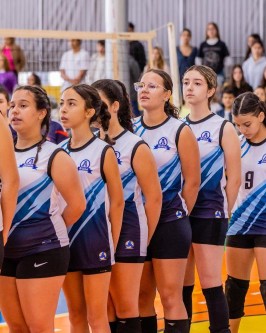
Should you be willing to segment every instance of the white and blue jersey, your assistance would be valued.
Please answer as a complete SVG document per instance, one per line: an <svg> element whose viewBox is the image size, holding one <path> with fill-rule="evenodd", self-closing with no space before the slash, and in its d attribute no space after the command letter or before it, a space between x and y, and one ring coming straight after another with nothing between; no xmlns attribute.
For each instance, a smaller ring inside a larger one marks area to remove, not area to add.
<svg viewBox="0 0 266 333"><path fill-rule="evenodd" d="M200 188L196 202L190 216L200 218L228 218L228 212L227 199L225 189L226 184L225 169L225 162L224 153L221 145L224 127L227 121L213 113L203 119L198 121L191 121L188 115L185 120L191 128L198 142L201 162L201 183Z"/></svg>
<svg viewBox="0 0 266 333"><path fill-rule="evenodd" d="M163 123L157 126L149 127L143 121L143 117L134 118L134 131L139 136L148 144L155 158L156 163L163 195L162 209L159 221L159 223L172 222L184 217L188 214L187 208L184 200L181 195L183 183L183 179L180 158L177 149L178 141L181 130L186 124L182 122L182 121L172 117L168 117Z"/></svg>
<svg viewBox="0 0 266 333"><path fill-rule="evenodd" d="M243 136L240 137L241 143L241 160L242 174L241 185L237 199L230 222L229 229L227 234L228 236L235 235L266 235L266 139L260 143L253 143L251 142Z"/></svg>
<svg viewBox="0 0 266 333"><path fill-rule="evenodd" d="M40 152L38 154L38 160L35 166L34 161L37 151L37 144L32 147L25 149L15 149L15 153L20 179L19 191L16 209L9 234L7 243L5 247L5 257L10 258L18 258L37 253L66 246L69 244L66 226L60 212L59 204L51 174L51 168L53 159L60 149L53 143L47 141L42 144Z"/></svg>
<svg viewBox="0 0 266 333"><path fill-rule="evenodd" d="M80 177L86 199L86 210L75 224L69 228L68 232L70 243L70 260L69 271L73 271L103 268L114 264L114 252L113 243L111 235L111 225L109 219L109 200L106 182L103 170L103 166L106 152L111 146L95 136L86 143L86 144L78 148L71 148L69 138L60 144L69 154L75 163Z"/></svg>
<svg viewBox="0 0 266 333"><path fill-rule="evenodd" d="M141 189L138 183L136 175L133 168L133 159L138 148L141 144L145 144L143 140L129 131L125 130L115 138L115 145L113 145L117 159L122 182L124 194L125 206L123 216L122 227L116 252L116 256L121 257L133 257L146 256L147 248L148 229L147 222L142 196Z"/></svg>

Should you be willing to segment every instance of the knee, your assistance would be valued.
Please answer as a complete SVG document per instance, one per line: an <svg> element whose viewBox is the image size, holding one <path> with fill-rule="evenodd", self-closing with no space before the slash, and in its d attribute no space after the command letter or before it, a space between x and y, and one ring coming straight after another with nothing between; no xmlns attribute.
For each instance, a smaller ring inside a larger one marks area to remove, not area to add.
<svg viewBox="0 0 266 333"><path fill-rule="evenodd" d="M261 295L264 303L265 309L266 307L266 280L260 280L260 289Z"/></svg>
<svg viewBox="0 0 266 333"><path fill-rule="evenodd" d="M28 333L30 332L27 326L19 324L20 323L11 323L13 324L8 323L8 327L10 332L15 333Z"/></svg>
<svg viewBox="0 0 266 333"><path fill-rule="evenodd" d="M139 299L139 305L140 309L148 307L154 304L155 299L156 295L156 288L150 288L148 289L142 289L140 290Z"/></svg>
<svg viewBox="0 0 266 333"><path fill-rule="evenodd" d="M178 288L165 288L164 290L160 291L160 296L162 304L164 309L171 310L171 308L176 307L178 304L183 303L182 289L180 287L180 291Z"/></svg>
<svg viewBox="0 0 266 333"><path fill-rule="evenodd" d="M72 326L75 326L85 322L87 323L87 318L86 307L75 307L70 305L68 308L69 314L69 320Z"/></svg>
<svg viewBox="0 0 266 333"><path fill-rule="evenodd" d="M229 309L229 318L231 319L235 319L240 318L244 316L244 307L245 299L249 286L249 280L244 280L233 278L235 277L228 276L228 277L225 284L225 294L227 301Z"/></svg>

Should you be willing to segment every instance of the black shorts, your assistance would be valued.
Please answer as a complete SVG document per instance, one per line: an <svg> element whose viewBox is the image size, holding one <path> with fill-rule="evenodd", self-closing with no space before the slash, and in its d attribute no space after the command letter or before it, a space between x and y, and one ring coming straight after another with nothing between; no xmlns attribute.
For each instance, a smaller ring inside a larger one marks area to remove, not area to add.
<svg viewBox="0 0 266 333"><path fill-rule="evenodd" d="M144 256L135 256L129 257L131 256L125 257L119 256L115 256L115 262L120 263L144 263L146 257Z"/></svg>
<svg viewBox="0 0 266 333"><path fill-rule="evenodd" d="M191 245L191 228L188 216L172 222L159 223L156 229L148 247L147 252L147 256L145 260L148 261L153 258L158 259L184 259L188 257L189 250Z"/></svg>
<svg viewBox="0 0 266 333"><path fill-rule="evenodd" d="M104 273L111 272L112 266L106 266L102 267L95 268L83 269L68 269L68 271L69 273L74 272L80 272L84 275L89 275L100 274Z"/></svg>
<svg viewBox="0 0 266 333"><path fill-rule="evenodd" d="M69 263L70 254L69 247L65 245L65 247L49 250L19 258L8 258L4 257L3 266L2 265L1 275L4 276L14 277L18 279L25 279L42 278L66 275Z"/></svg>
<svg viewBox="0 0 266 333"><path fill-rule="evenodd" d="M213 245L219 245L223 246L225 243L225 239L228 228L228 219L224 218L205 218L207 219L202 218L190 217L191 226L192 230L192 243L204 244Z"/></svg>
<svg viewBox="0 0 266 333"><path fill-rule="evenodd" d="M226 246L231 247L247 249L249 249L257 247L266 248L266 235L232 235L226 237Z"/></svg>
<svg viewBox="0 0 266 333"><path fill-rule="evenodd" d="M4 248L3 237L3 233L1 230L0 235L0 270L1 272L2 263L3 265L4 253Z"/></svg>

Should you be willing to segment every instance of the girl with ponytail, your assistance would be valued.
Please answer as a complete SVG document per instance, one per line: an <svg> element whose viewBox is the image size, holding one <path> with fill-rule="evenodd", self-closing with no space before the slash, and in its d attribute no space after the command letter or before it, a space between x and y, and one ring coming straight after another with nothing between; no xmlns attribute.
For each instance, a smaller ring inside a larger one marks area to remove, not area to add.
<svg viewBox="0 0 266 333"><path fill-rule="evenodd" d="M71 332L89 332L89 324L93 333L110 333L107 312L107 303L112 264L114 264L114 254L117 246L121 228L124 203L122 186L115 154L113 148L106 142L112 142L107 133L109 126L110 116L105 103L103 103L96 89L86 84L79 84L66 89L61 96L60 115L64 127L71 130L71 138L61 143L62 147L67 151L74 161L78 170L87 202L85 212L73 227L69 229L70 249L70 264L63 288L66 297L69 313ZM105 133L105 141L95 136L89 126L96 121L100 122Z"/></svg>
<svg viewBox="0 0 266 333"><path fill-rule="evenodd" d="M9 114L11 126L17 132L17 139L15 143L15 155L20 178L19 190L16 210L5 247L4 260L1 272L0 281L1 290L0 299L1 310L11 331L17 330L22 332L37 331L54 332L54 319L60 291L66 274L69 262L69 242L66 227L73 224L81 215L85 208L85 199L74 163L68 155L54 144L45 140L49 129L50 110L50 103L45 91L39 87L23 86L16 89L11 99ZM58 190L65 201L65 206L63 212L58 200ZM75 192L70 192L68 188L75 188Z"/></svg>
<svg viewBox="0 0 266 333"><path fill-rule="evenodd" d="M189 333L189 323L187 313L182 298L182 290L188 255L191 242L191 228L188 216L194 205L198 192L200 180L199 152L196 140L191 130L185 123L178 119L178 109L170 102L173 86L170 76L165 71L152 69L143 75L140 82L135 83L139 102L144 111L142 116L134 120L135 133L148 143L155 158L159 175L163 196L161 213L158 224L148 248L148 256L145 263L140 292L140 308L142 328L142 333L157 333L156 316L154 308L155 292L155 282L162 301L165 318L165 333Z"/></svg>
<svg viewBox="0 0 266 333"><path fill-rule="evenodd" d="M107 105L111 116L109 130L109 134L113 141L123 187L125 204L121 233L115 255L115 264L112 271L108 309L111 332L130 333L141 333L141 326L139 310L139 294L141 277L145 259L147 252L147 246L151 239L159 219L161 208L161 190L155 163L154 159L150 150L146 143L139 137L133 134L133 130L129 98L125 87L122 82L108 79L104 79L95 82L92 86L97 89L103 102ZM145 206L142 197L142 192L145 199Z"/></svg>
<svg viewBox="0 0 266 333"><path fill-rule="evenodd" d="M244 307L245 297L248 290L251 270L255 258L257 263L260 281L260 290L265 308L266 308L266 269L265 265L266 251L266 106L254 93L248 92L238 96L233 105L233 115L235 123L242 135L240 136L241 148L241 176L242 180L240 189L238 193L237 199L230 222L226 240L226 263L228 276L225 287L229 310L230 325L232 333L237 333L239 328L241 318L244 314Z"/></svg>

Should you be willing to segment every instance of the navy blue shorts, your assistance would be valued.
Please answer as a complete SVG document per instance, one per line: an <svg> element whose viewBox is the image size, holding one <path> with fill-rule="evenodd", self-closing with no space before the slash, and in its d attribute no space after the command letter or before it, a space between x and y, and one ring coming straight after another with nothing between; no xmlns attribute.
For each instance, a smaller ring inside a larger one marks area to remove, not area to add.
<svg viewBox="0 0 266 333"><path fill-rule="evenodd" d="M257 248L256 247L266 248L266 235L231 235L226 237L226 246L231 247L247 249Z"/></svg>
<svg viewBox="0 0 266 333"><path fill-rule="evenodd" d="M189 250L191 245L191 229L190 222L188 217L184 217L175 221L162 223L159 222L154 234L148 247L146 261L152 260L152 258L159 259L184 259L188 257Z"/></svg>

